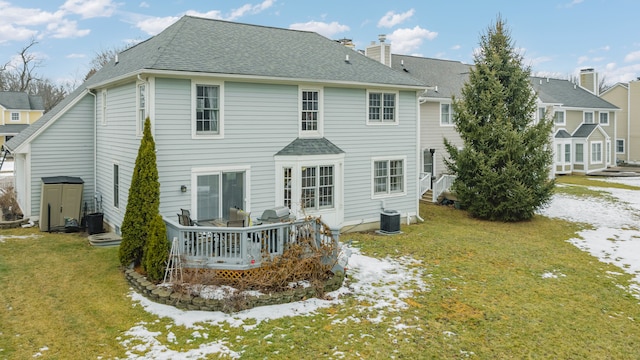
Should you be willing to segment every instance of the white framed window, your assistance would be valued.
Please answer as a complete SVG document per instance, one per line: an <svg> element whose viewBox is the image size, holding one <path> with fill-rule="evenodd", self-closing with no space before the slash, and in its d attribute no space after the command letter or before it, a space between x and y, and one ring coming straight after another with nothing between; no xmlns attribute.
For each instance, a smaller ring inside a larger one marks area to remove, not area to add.
<svg viewBox="0 0 640 360"><path fill-rule="evenodd" d="M449 103L441 103L440 106L440 125L443 126L452 126L454 125L453 114L453 108L451 104Z"/></svg>
<svg viewBox="0 0 640 360"><path fill-rule="evenodd" d="M623 139L616 139L616 153L620 154L624 154L625 152L625 140Z"/></svg>
<svg viewBox="0 0 640 360"><path fill-rule="evenodd" d="M591 142L591 163L595 164L599 164L602 163L602 141L593 141L595 142Z"/></svg>
<svg viewBox="0 0 640 360"><path fill-rule="evenodd" d="M108 90L105 89L101 90L101 103L102 107L101 122L102 125L106 125L107 121L107 91Z"/></svg>
<svg viewBox="0 0 640 360"><path fill-rule="evenodd" d="M303 167L300 174L301 184L301 202L303 210L314 210L334 208L334 188L335 184L334 173L334 167L330 165L315 166Z"/></svg>
<svg viewBox="0 0 640 360"><path fill-rule="evenodd" d="M376 158L372 159L372 198L386 197L406 194L406 159L403 157L389 157L385 158Z"/></svg>
<svg viewBox="0 0 640 360"><path fill-rule="evenodd" d="M277 156L275 160L276 170L275 186L276 205L283 205L289 207L292 213L299 217L311 215L320 216L330 223L334 221L341 222L343 214L344 181L343 176L344 158L343 154L288 156Z"/></svg>
<svg viewBox="0 0 640 360"><path fill-rule="evenodd" d="M142 136L144 129L144 125L147 115L147 83L138 83L137 86L136 98L137 100L137 135Z"/></svg>
<svg viewBox="0 0 640 360"><path fill-rule="evenodd" d="M564 110L555 110L554 115L554 124L557 125L566 125L565 119L565 115L566 115Z"/></svg>
<svg viewBox="0 0 640 360"><path fill-rule="evenodd" d="M196 168L192 169L191 190L192 207L191 211L193 219L202 221L211 220L229 219L230 209L237 208L249 212L248 204L250 204L247 184L250 183L250 166L235 166L233 167L209 168Z"/></svg>
<svg viewBox="0 0 640 360"><path fill-rule="evenodd" d="M223 95L223 84L219 82L192 82L193 104L193 109L192 138L223 138L223 106L224 102Z"/></svg>
<svg viewBox="0 0 640 360"><path fill-rule="evenodd" d="M301 137L316 137L322 135L323 117L322 105L323 93L321 88L301 88L299 94L299 103L300 125L299 132Z"/></svg>
<svg viewBox="0 0 640 360"><path fill-rule="evenodd" d="M571 161L571 144L568 143L564 145L564 162L566 163L570 163Z"/></svg>
<svg viewBox="0 0 640 360"><path fill-rule="evenodd" d="M584 163L584 144L580 143L576 143L578 144L575 144L575 163Z"/></svg>
<svg viewBox="0 0 640 360"><path fill-rule="evenodd" d="M119 174L119 164L115 163L113 165L113 207L117 209L118 207L119 209L119 199L120 191L119 187L120 183Z"/></svg>
<svg viewBox="0 0 640 360"><path fill-rule="evenodd" d="M599 112L599 123L602 125L609 125L609 113L607 112Z"/></svg>
<svg viewBox="0 0 640 360"><path fill-rule="evenodd" d="M583 122L587 124L591 124L594 123L594 112L592 111L584 111L583 114Z"/></svg>
<svg viewBox="0 0 640 360"><path fill-rule="evenodd" d="M368 111L367 124L398 124L397 113L397 104L398 92L388 92L369 90L367 92L367 107Z"/></svg>
<svg viewBox="0 0 640 360"><path fill-rule="evenodd" d="M20 121L20 113L18 112L11 112L10 116L10 120L13 121Z"/></svg>

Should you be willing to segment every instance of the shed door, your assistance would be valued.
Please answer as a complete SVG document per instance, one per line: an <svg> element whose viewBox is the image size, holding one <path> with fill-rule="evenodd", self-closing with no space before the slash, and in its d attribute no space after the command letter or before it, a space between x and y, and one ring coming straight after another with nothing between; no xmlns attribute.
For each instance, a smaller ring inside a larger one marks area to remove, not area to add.
<svg viewBox="0 0 640 360"><path fill-rule="evenodd" d="M64 225L64 218L62 215L62 198L63 184L47 184L43 186L42 203L40 218L41 230L46 231L50 222L51 228Z"/></svg>

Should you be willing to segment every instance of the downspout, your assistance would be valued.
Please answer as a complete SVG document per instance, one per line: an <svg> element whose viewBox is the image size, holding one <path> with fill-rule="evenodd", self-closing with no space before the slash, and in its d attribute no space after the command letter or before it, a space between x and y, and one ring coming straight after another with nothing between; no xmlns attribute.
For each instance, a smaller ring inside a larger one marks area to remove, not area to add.
<svg viewBox="0 0 640 360"><path fill-rule="evenodd" d="M94 94L95 89L91 89L88 93L94 97L94 120L93 125L94 129L93 130L94 134L93 145L93 183L94 195L97 191L97 97L95 93ZM97 205L95 196L93 196L94 201L93 208L97 212Z"/></svg>
<svg viewBox="0 0 640 360"><path fill-rule="evenodd" d="M420 180L421 149L421 122L420 103L421 105L420 96L421 94L416 93L418 98L416 104L417 121L416 122L416 175L416 179ZM424 222L424 219L421 218L419 213L420 209L420 197L416 197L416 219L420 222ZM420 195L420 181L416 181L416 193ZM423 93L424 94L427 92L428 88L426 88ZM409 222L408 215L407 216L407 222Z"/></svg>

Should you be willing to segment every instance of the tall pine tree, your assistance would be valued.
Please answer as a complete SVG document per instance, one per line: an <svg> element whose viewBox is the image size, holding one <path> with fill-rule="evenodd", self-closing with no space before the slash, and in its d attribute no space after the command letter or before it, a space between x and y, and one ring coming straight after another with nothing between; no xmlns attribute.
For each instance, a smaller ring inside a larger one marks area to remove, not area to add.
<svg viewBox="0 0 640 360"><path fill-rule="evenodd" d="M121 227L122 235L122 240L119 251L119 258L122 265L128 266L130 264L141 265L149 231L148 226L159 213L160 184L159 184L155 150L155 142L151 133L150 121L148 117L145 121L143 137L141 141L132 177L125 214Z"/></svg>
<svg viewBox="0 0 640 360"><path fill-rule="evenodd" d="M523 65L523 58L515 48L505 23L499 16L494 24L480 39L480 48L474 59L475 65L462 91L462 99L453 101L454 117L457 131L463 141L463 146L460 150L445 138L445 145L450 157L446 162L449 169L456 177L452 188L461 204L472 216L484 219L504 221L520 221L532 218L536 210L550 200L554 184L549 175L552 163L551 135L553 126L550 116L535 122L536 96L530 82L530 68Z"/></svg>

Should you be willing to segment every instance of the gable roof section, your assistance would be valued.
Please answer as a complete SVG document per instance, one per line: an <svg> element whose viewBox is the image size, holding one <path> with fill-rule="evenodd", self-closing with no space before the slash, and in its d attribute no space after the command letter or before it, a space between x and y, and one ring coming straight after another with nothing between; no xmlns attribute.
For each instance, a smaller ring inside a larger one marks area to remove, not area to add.
<svg viewBox="0 0 640 360"><path fill-rule="evenodd" d="M44 106L43 97L35 95L30 95L24 92L4 91L0 91L0 105L6 109L11 110L29 110L44 111Z"/></svg>
<svg viewBox="0 0 640 360"><path fill-rule="evenodd" d="M562 129L558 130L555 136L555 138L571 138L572 136L566 130Z"/></svg>
<svg viewBox="0 0 640 360"><path fill-rule="evenodd" d="M591 135L598 125L599 124L583 124L575 130L572 136L576 138L587 138Z"/></svg>
<svg viewBox="0 0 640 360"><path fill-rule="evenodd" d="M326 138L296 138L296 139L274 155L279 156L297 156L320 155L333 155L345 153L345 152Z"/></svg>
<svg viewBox="0 0 640 360"><path fill-rule="evenodd" d="M456 61L427 58L413 56L392 54L392 68L399 71L404 72L414 77L431 86L437 86L437 90L431 89L427 90L427 97L432 98L451 98L452 96L461 97L461 91L465 82L468 80L470 71L473 66Z"/></svg>
<svg viewBox="0 0 640 360"><path fill-rule="evenodd" d="M574 108L597 109L618 110L619 108L603 99L576 85L567 80L554 79L538 77L531 77L531 83L533 88L538 94L538 96L543 103L560 104L564 107Z"/></svg>

